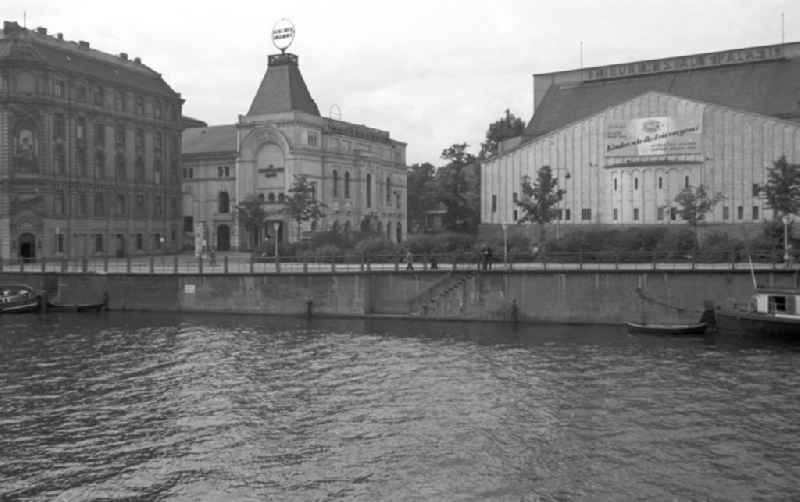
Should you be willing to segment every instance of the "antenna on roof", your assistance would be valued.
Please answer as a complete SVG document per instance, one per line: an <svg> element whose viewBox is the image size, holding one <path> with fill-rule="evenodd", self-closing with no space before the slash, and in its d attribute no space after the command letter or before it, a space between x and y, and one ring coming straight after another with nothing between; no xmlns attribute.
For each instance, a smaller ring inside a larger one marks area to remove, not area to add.
<svg viewBox="0 0 800 502"><path fill-rule="evenodd" d="M781 16L781 45L784 45L785 42L784 31L785 24L784 19L784 14L782 11Z"/></svg>
<svg viewBox="0 0 800 502"><path fill-rule="evenodd" d="M24 9L23 14L23 27L26 28L26 12Z"/></svg>
<svg viewBox="0 0 800 502"><path fill-rule="evenodd" d="M584 68L583 67L583 41L580 41L580 45L579 58L580 69Z"/></svg>

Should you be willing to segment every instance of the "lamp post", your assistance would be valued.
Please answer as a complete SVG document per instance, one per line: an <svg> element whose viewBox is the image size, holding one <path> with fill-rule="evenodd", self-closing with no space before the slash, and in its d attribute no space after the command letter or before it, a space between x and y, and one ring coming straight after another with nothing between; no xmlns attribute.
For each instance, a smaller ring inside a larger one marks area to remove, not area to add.
<svg viewBox="0 0 800 502"><path fill-rule="evenodd" d="M788 232L788 227L792 220L791 215L785 214L782 219L784 226L784 263L789 264L789 255Z"/></svg>
<svg viewBox="0 0 800 502"><path fill-rule="evenodd" d="M279 254L279 236L278 231L279 233L280 223L278 222L273 222L273 231L275 239L274 249L274 253L277 261Z"/></svg>
<svg viewBox="0 0 800 502"><path fill-rule="evenodd" d="M507 266L508 262L508 239L507 232L508 224L506 223L502 223L501 226L503 232L504 250L504 262Z"/></svg>

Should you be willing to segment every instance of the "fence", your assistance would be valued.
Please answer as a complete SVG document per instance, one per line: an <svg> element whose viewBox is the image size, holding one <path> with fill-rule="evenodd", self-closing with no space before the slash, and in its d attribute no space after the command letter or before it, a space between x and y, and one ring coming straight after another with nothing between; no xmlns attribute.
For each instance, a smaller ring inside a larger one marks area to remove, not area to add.
<svg viewBox="0 0 800 502"><path fill-rule="evenodd" d="M478 270L482 271L539 270L579 271L590 270L749 270L751 261L755 270L783 270L795 267L797 255L793 254L784 262L782 250L752 250L746 254L735 252L684 254L652 252L611 253L607 252L550 252L546 254L516 253L485 260L480 254L461 252L416 255L410 266L401 255L385 255L363 256L358 259L339 257L322 257L306 254L301 257L284 256L278 257L234 256L222 255L213 260L187 255L165 255L110 258L39 259L35 261L13 260L0 260L0 272L47 273L200 274L324 273L347 272L395 271Z"/></svg>

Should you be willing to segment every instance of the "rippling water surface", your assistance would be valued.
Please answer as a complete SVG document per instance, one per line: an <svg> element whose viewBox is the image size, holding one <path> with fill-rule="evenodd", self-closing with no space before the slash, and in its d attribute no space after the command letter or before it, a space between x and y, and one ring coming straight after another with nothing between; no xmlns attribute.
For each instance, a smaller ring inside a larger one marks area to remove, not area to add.
<svg viewBox="0 0 800 502"><path fill-rule="evenodd" d="M106 315L10 316L0 317L0 499L19 500L623 500L771 500L800 498L800 349L794 345L723 343L715 340L632 337L616 327L539 326L357 321L307 321L254 317L111 314Z"/></svg>

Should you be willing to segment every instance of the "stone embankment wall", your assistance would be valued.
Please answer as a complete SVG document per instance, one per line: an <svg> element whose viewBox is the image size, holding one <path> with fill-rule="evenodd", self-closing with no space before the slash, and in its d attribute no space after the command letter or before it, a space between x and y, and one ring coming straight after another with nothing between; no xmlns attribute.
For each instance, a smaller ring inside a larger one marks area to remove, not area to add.
<svg viewBox="0 0 800 502"><path fill-rule="evenodd" d="M315 316L394 316L415 318L496 321L510 321L516 318L522 322L621 323L627 321L662 322L694 321L698 318L706 300L722 305L746 301L752 292L752 278L747 271L684 271L666 272L644 271L574 271L570 272L532 271L487 272L467 271L439 272L366 272L298 274L221 274L217 275L0 273L0 284L23 283L46 290L52 300L64 303L87 303L99 301L107 291L110 309L165 311L183 311L305 315L310 301ZM758 284L794 288L799 278L795 272L777 270L757 273Z"/></svg>

